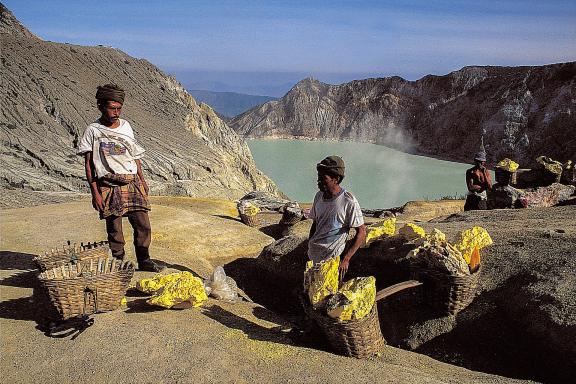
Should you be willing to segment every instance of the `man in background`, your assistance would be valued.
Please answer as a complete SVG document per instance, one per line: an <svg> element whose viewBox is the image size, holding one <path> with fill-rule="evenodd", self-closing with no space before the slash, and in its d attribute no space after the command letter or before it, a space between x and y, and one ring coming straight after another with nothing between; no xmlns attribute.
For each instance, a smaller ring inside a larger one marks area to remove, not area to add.
<svg viewBox="0 0 576 384"><path fill-rule="evenodd" d="M468 192L464 208L465 211L472 210L483 210L487 209L487 190L491 189L492 183L490 173L485 167L486 157L486 152L480 151L474 157L475 166L466 171L466 181Z"/></svg>
<svg viewBox="0 0 576 384"><path fill-rule="evenodd" d="M360 205L354 196L340 186L344 176L345 166L343 160L337 156L329 156L316 165L318 176L317 182L319 191L315 196L309 216L313 221L310 233L308 247L308 256L315 264L330 258L340 256L339 272L342 279L348 269L350 260L359 248L365 242L366 231ZM346 248L346 241L350 228L355 228L356 232L350 246Z"/></svg>
<svg viewBox="0 0 576 384"><path fill-rule="evenodd" d="M101 114L100 118L87 127L78 145L78 154L83 154L85 158L85 169L92 196L92 205L100 213L100 218L105 220L108 239L113 256L122 260L125 255L124 247L125 243L122 227L122 218L126 216L134 231L134 244L139 271L161 272L164 268L156 264L150 259L149 250L151 239L151 229L148 213L150 206L148 198L148 186L144 178L140 159L144 156L144 150L135 140L132 128L128 122L120 117L125 95L125 91L112 83L98 87L96 95L97 106Z"/></svg>

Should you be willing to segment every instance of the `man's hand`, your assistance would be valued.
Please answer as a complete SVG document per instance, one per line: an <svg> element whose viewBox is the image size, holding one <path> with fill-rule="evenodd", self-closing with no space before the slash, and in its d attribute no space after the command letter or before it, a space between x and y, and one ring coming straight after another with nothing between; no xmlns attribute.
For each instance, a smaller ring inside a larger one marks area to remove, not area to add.
<svg viewBox="0 0 576 384"><path fill-rule="evenodd" d="M94 193L92 193L92 204L93 208L99 212L102 212L104 209L104 202L102 197L100 193L98 192Z"/></svg>
<svg viewBox="0 0 576 384"><path fill-rule="evenodd" d="M144 190L147 196L149 195L149 187L147 183L142 178L141 181L144 188Z"/></svg>
<svg viewBox="0 0 576 384"><path fill-rule="evenodd" d="M142 165L140 159L138 159L136 160L137 170L137 175L144 188L144 190L147 196L149 195L149 188L144 178L143 172L142 169Z"/></svg>
<svg viewBox="0 0 576 384"><path fill-rule="evenodd" d="M339 277L340 281L343 281L344 277L348 270L349 264L351 259L354 255L361 245L365 243L366 235L366 228L364 224L356 228L356 233L351 246L344 254L341 259L339 267Z"/></svg>
<svg viewBox="0 0 576 384"><path fill-rule="evenodd" d="M339 265L339 282L341 282L344 280L344 276L345 276L348 270L349 266L350 258L346 257L344 257L341 261Z"/></svg>

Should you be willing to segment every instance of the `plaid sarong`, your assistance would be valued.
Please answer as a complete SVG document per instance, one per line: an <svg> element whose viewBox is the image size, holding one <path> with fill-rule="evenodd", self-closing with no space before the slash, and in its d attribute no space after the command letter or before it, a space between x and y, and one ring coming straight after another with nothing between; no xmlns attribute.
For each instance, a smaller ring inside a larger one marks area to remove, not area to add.
<svg viewBox="0 0 576 384"><path fill-rule="evenodd" d="M123 185L113 186L106 177L98 180L98 182L104 203L104 209L100 214L100 218L104 219L110 216L124 216L127 212L134 211L150 211L150 206L145 189L138 175L114 175L114 181L118 184L127 183Z"/></svg>

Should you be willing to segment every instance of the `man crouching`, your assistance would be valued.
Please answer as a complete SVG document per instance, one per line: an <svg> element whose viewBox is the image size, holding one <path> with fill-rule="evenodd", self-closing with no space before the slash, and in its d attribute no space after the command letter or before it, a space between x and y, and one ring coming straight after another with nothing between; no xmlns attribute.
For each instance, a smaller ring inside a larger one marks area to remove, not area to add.
<svg viewBox="0 0 576 384"><path fill-rule="evenodd" d="M125 255L124 247L125 243L122 228L122 218L127 217L134 231L134 245L139 270L155 272L159 272L165 268L156 264L150 259L149 250L151 239L151 229L148 213L150 206L148 198L148 187L145 181L140 160L144 154L144 149L136 142L131 125L125 120L119 118L126 93L113 83L98 87L96 95L98 109L101 113L100 118L87 127L78 145L78 154L84 154L86 175L92 195L92 205L100 213L100 219L105 219L108 239L113 256L122 260Z"/></svg>
<svg viewBox="0 0 576 384"><path fill-rule="evenodd" d="M339 266L341 279L346 274L351 258L365 241L366 231L360 205L354 196L339 185L344 177L345 166L343 160L337 156L329 156L317 164L318 180L317 180L319 191L315 196L309 216L313 220L308 245L308 256L315 264L330 258L340 256L341 260ZM356 229L356 234L350 245L346 250L346 241L350 227Z"/></svg>

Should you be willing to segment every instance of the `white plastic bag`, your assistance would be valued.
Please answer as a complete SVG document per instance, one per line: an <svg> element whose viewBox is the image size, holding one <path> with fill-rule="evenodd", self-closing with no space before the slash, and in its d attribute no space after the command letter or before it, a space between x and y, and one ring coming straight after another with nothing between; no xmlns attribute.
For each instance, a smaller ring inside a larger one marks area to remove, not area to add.
<svg viewBox="0 0 576 384"><path fill-rule="evenodd" d="M211 278L207 282L207 286L209 289L209 295L219 300L224 300L234 302L238 300L238 295L236 289L237 287L235 281L229 277L227 277L222 266L217 266Z"/></svg>

